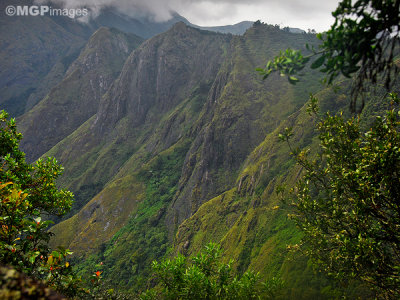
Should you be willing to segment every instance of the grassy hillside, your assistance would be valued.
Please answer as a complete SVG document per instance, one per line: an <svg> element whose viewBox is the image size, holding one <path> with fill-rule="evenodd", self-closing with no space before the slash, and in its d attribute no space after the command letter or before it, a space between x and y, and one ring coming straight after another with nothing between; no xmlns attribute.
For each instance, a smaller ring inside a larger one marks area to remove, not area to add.
<svg viewBox="0 0 400 300"><path fill-rule="evenodd" d="M189 218L180 225L174 240L174 251L191 255L198 252L201 247L211 241L221 243L227 260L233 258L238 272L242 273L249 269L257 271L265 278L279 276L286 282L285 291L279 296L283 299L334 299L341 296L366 299L374 296L358 282L349 283L348 286L340 286L314 270L306 258L299 251L294 251L301 238L301 233L287 216L293 211L286 192L282 199L278 192L283 185L288 189L293 187L301 174L301 169L289 155L290 150L287 144L279 141L278 135L286 127L293 127L292 143L294 148L309 148L315 153L318 143L314 125L315 121L306 111L306 107L303 108L291 115L255 149L248 157L237 177L235 186L228 191L206 202ZM329 110L333 113L342 110L348 114L349 92L348 84L344 82L338 94L327 88L317 94L321 101L322 112ZM378 97L378 101L368 103L362 117L366 123L373 121L373 116L387 106L383 97Z"/></svg>
<svg viewBox="0 0 400 300"><path fill-rule="evenodd" d="M0 105L2 109L6 109L14 118L24 113L27 105L31 107L42 99L44 95L48 93L52 86L59 81L69 66L70 61L64 58L76 57L77 52L83 47L91 33L85 26L66 17L59 17L64 20L65 24L59 24L49 17L34 17L30 16L22 17L9 17L3 14L0 23ZM13 2L13 5L26 5L33 4L33 1L24 1L18 0ZM0 6L2 13L8 4L4 1Z"/></svg>
<svg viewBox="0 0 400 300"><path fill-rule="evenodd" d="M43 100L20 118L20 126L25 137L22 142L21 146L27 153L27 158L32 161L38 158L74 131L88 119L96 113L101 98L118 75L126 58L143 40L136 36L123 33L115 29L103 28L96 31L82 50L77 59L72 62L60 83L53 87Z"/></svg>
<svg viewBox="0 0 400 300"><path fill-rule="evenodd" d="M274 155L259 151L264 147L279 148L271 137L288 119L294 121L293 113L297 114L308 98L308 93L319 88L319 74L308 71L302 84L295 87L279 77L263 82L254 70L285 47L302 48L306 42L316 43L314 36L288 33L267 25L254 26L243 36L217 34L190 28L181 23L169 31L146 42L129 56L120 75L103 97L98 112L73 133L48 152L61 160L66 170L63 182L77 193L78 197L96 189L97 184L105 187L73 217L55 226L53 230L56 234L53 244L62 244L73 249L78 259L84 257L80 264L82 272L89 272L98 261L104 261L105 281L126 290L136 291L144 288L151 261L180 249L188 254L199 248L211 238L220 241L237 261L237 268L241 273L252 263L263 261L261 273L270 275L283 269L284 256L278 259L268 255L266 243L270 245L272 255L287 247L284 241L274 249L278 239L296 241L299 237L292 225L286 223L285 214L270 207L275 200L260 200L272 177L294 181L295 175L280 174L293 165L284 149ZM257 230L258 225L281 233L269 240ZM254 176L267 167L255 153L259 153L274 172L259 179ZM261 205L261 201L269 202L269 206Z"/></svg>

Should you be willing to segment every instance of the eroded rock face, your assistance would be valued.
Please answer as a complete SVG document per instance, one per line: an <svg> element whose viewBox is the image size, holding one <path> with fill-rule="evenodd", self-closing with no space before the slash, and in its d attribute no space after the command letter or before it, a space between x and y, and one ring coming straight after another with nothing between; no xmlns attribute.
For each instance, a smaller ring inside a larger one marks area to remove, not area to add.
<svg viewBox="0 0 400 300"><path fill-rule="evenodd" d="M66 61L61 60L65 57L72 56L83 47L92 31L84 26L67 18L60 18L61 24L47 16L41 17L37 16L9 17L4 14L5 8L9 3L3 1L0 5L2 16L0 20L0 107L7 110L14 117L23 114L27 103L31 107L39 101L52 87L49 83L56 84L68 66ZM33 5L33 1L15 0L11 5ZM52 79L46 77L50 72Z"/></svg>
<svg viewBox="0 0 400 300"><path fill-rule="evenodd" d="M243 37L234 37L227 51L227 57L220 69L209 91L207 100L203 107L204 111L195 126L192 135L194 140L186 156L177 195L168 211L167 224L172 239L174 230L186 219L193 215L202 204L232 188L243 165L249 154L259 145L266 135L275 130L288 114L292 112L305 101L295 99L300 96L294 94L294 87L274 76L264 83L254 70L275 54L270 45L280 44L283 49L290 47L290 43L299 43L298 36L288 34L283 38L282 33L270 27L252 27Z"/></svg>
<svg viewBox="0 0 400 300"><path fill-rule="evenodd" d="M209 82L213 82L225 57L224 50L229 44L233 36L207 32L189 27L182 23L178 23L170 31L146 41L128 57L120 74L100 101L98 111L72 139L64 142L66 147L55 148L53 154L61 159L66 171L67 177L70 173L82 175L81 181L85 181L87 185L94 184L97 177L107 180L116 175L118 187L120 179L141 167L144 152L135 153L139 149L156 154L172 146L184 138L189 138L189 130L200 114L201 108L189 112L182 108L192 97L205 98L208 92ZM136 195L144 192L132 188L111 199L108 190L115 189L110 187L100 193L96 198L102 197L105 207L109 208L111 202L117 203L125 198L130 200L121 202L124 212L118 215L118 223L105 212L106 217L98 217L95 225L88 226L94 220L86 220L81 216L94 214L103 215L99 210L92 211L93 206L90 201L74 219L80 222L67 222L82 225L81 229L74 227L75 235L72 245L86 245L85 240L91 239L91 247L95 248L98 244L107 240L127 219L131 210L138 206L132 204ZM88 175L78 162L85 164L85 156L98 150L99 145L104 145L103 160L97 160L91 167L95 177ZM93 230L105 227L104 234L97 236ZM132 187L137 184L133 179L128 179ZM112 166L104 167L108 160ZM206 99L200 99L201 106ZM91 210L89 214L84 212Z"/></svg>
<svg viewBox="0 0 400 300"><path fill-rule="evenodd" d="M162 115L175 107L185 99L193 88L203 81L212 80L216 74L222 61L223 50L221 46L229 41L229 37L217 34L205 34L199 30L187 26L183 23L177 23L172 29L165 33L147 41L128 58L117 81L112 86L107 96L103 99L99 108L93 128L103 133L114 129L116 123L123 118L127 117L132 126L136 127L146 123L157 121Z"/></svg>
<svg viewBox="0 0 400 300"><path fill-rule="evenodd" d="M102 97L93 116L48 152L60 160L65 168L62 184L75 192L83 208L72 217L51 228L55 235L53 245L60 244L83 256L107 253L110 278L125 277L128 286L137 284L153 260L162 257L176 237L179 248L189 252L215 233L223 232L206 226L208 216L216 219L215 223L227 229L233 226L247 206L247 198L242 198L234 192L252 186L251 196L258 184L257 176L239 177L244 168L250 168L246 161L268 134L276 130L287 117L300 108L308 98L309 87L319 86L318 80L310 80L308 88L300 91L278 77L273 77L267 82L262 80L254 70L277 54L278 49L290 47L298 48L308 41L308 35L298 36L283 32L273 26L252 27L244 36L225 35L198 30L179 23L170 30L145 42L128 56L119 75ZM192 224L183 221L192 219L199 210L203 214ZM243 230L251 230L259 223L249 222ZM250 201L253 209L260 206L260 199ZM89 65L98 60L96 55L87 60ZM114 266L130 265L131 267L117 270ZM261 172L270 169L266 163ZM183 225L175 237L179 225ZM194 234L198 228L200 237Z"/></svg>
<svg viewBox="0 0 400 300"><path fill-rule="evenodd" d="M22 149L27 153L27 160L34 161L75 130L96 113L101 98L118 75L125 60L132 50L142 42L141 38L125 34L114 29L108 29L103 27L96 31L78 57L68 69L64 78L40 103L20 118L20 127L24 136L21 145Z"/></svg>

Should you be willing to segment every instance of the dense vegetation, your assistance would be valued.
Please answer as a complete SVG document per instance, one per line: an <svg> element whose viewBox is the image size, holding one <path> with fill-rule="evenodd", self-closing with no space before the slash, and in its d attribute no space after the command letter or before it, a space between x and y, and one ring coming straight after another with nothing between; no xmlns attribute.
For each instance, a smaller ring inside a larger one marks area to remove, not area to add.
<svg viewBox="0 0 400 300"><path fill-rule="evenodd" d="M127 225L117 232L107 244L103 244L99 252L93 255L85 262L81 263L84 267L80 273L89 275L95 265L101 260L102 264L101 270L108 276L104 280L105 284L122 289L129 287L129 291L133 293L145 287L150 273L151 262L166 255L169 246L166 227L164 226L166 209L175 194L182 167L184 156L188 147L188 142L184 142L162 153L150 161L141 171L136 174L137 180L145 185L144 198L137 208L135 216L130 219Z"/></svg>
<svg viewBox="0 0 400 300"><path fill-rule="evenodd" d="M42 221L42 216L50 214L63 215L71 206L73 194L68 191L56 188L55 180L62 174L62 168L55 160L50 158L45 161L39 160L33 165L25 163L25 155L19 148L19 142L22 137L17 131L14 118L9 120L6 112L0 111L0 194L1 198L0 209L0 264L13 266L17 270L34 277L45 281L48 285L65 294L72 296L76 294L79 280L74 273L67 257L71 252L62 248L52 251L48 245L51 233L47 231L51 221Z"/></svg>
<svg viewBox="0 0 400 300"><path fill-rule="evenodd" d="M241 37L204 32L178 23L168 32L147 41L131 54L126 48L119 32L105 29L98 32L73 64L76 70L48 95L62 95L63 106L51 106L48 97L36 107L43 109L33 118L29 113L22 117L26 125L47 128L46 122L62 122L65 130L60 136L34 155L38 156L51 147L49 154L59 157L67 168L60 182L78 194L78 213L52 228L57 233L52 245L62 243L75 251L75 258L66 260L69 250L51 251L47 243L51 234L46 231L49 223L38 218L44 214L64 214L70 206L71 194L56 187L55 181L63 169L53 160L40 160L34 165L27 164L18 146L21 136L16 132L15 123L2 114L2 161L0 193L2 198L2 261L10 261L15 268L40 279L69 295L73 295L79 281L72 272L71 262L82 276L89 278L96 297L122 297L116 290L133 294L151 287L142 298L236 298L269 297L267 278L283 278L287 288L272 296L277 299L350 298L397 297L399 281L399 217L398 213L399 119L396 93L391 94L391 103L366 92L364 114L351 118L351 113L341 113L350 101L347 94L356 94L381 74L389 87L397 68L393 62L398 40L398 1L359 1L352 6L350 1L342 1L335 13L337 21L329 32L317 36L322 40L319 47L313 34L296 34L257 22ZM72 98L84 107L91 104L91 112L78 122L64 122L64 103L73 106ZM262 82L253 69L274 56L281 47L294 47L279 56L260 71L266 78L275 70L289 76L289 82L298 84L294 87L273 75ZM308 93L320 90L319 72L306 69L307 62L314 68L327 72L326 83L336 78L336 88L328 87L318 91L320 106L312 95L310 108L303 106ZM89 86L102 91L94 104L88 101L93 96L79 98L76 88L86 91ZM95 74L110 62L113 76L106 81ZM278 197L284 186L296 187L284 202ZM338 74L359 76L354 89ZM85 64L99 53L105 63ZM126 55L115 65L110 51L119 57L118 50ZM101 46L104 36L117 50ZM47 119L42 117L56 112L59 118ZM278 142L278 133L290 144ZM389 25L388 34L376 35ZM297 72L305 73L301 83L297 77ZM292 213L295 222L288 220L287 213ZM32 134L32 146L39 141ZM222 251L210 241L221 244ZM309 126L319 119L317 127ZM336 283L329 276L342 280ZM309 52L305 57L299 49Z"/></svg>
<svg viewBox="0 0 400 300"><path fill-rule="evenodd" d="M292 216L300 229L304 232L303 249L318 266L335 278L341 280L360 279L377 291L381 297L393 298L399 295L400 242L398 229L400 225L399 204L399 188L400 152L398 146L400 142L400 116L398 108L399 100L396 94L390 94L391 109L387 111L386 116L378 116L370 129L364 129L359 117L345 118L341 113L333 116L328 113L318 120L317 128L319 133L320 151L316 159L309 159L309 149L301 150L292 148L292 154L296 157L296 161L305 169L305 175L296 183L294 203L296 208ZM315 114L318 112L317 99L312 97L309 111ZM288 128L280 138L290 142L291 132Z"/></svg>
<svg viewBox="0 0 400 300"><path fill-rule="evenodd" d="M356 278L360 279L371 288L377 290L380 298L393 298L399 296L400 241L399 236L400 221L398 196L400 160L400 154L398 146L400 142L399 112L398 108L399 100L396 93L389 93L390 109L386 111L386 115L378 115L372 123L369 130L362 127L360 116L348 118L341 113L334 115L328 112L318 121L319 142L316 159L309 159L310 149L290 148L297 161L305 170L305 174L292 191L295 195L294 202L295 210L293 216L299 228L304 234L302 248L319 268L335 278L343 281ZM398 1L358 1L354 4L349 1L342 1L334 13L336 21L327 33L318 37L324 42L320 45L320 51L313 54L321 56L310 66L327 73L326 81L330 84L341 74L348 77L355 72L355 77L352 92L351 111L356 111L357 98L367 85L383 81L387 91L396 81L392 76L397 74L398 68L394 60L399 42L399 27L400 9ZM295 83L299 80L294 76L303 69L311 56L304 57L301 52L289 49L268 63L265 69L258 70L266 79L274 70L289 76L290 83ZM311 96L308 111L317 115L319 111L317 97ZM293 134L291 128L286 128L280 138L289 142ZM364 107L364 97L358 112ZM379 98L371 101L380 102Z"/></svg>
<svg viewBox="0 0 400 300"><path fill-rule="evenodd" d="M158 284L155 288L150 289L140 295L141 300L162 299L258 299L274 299L278 292L283 286L283 282L277 278L273 278L264 282L260 282L259 275L251 271L247 271L241 276L234 276L232 266L232 260L227 263L221 263L222 250L219 245L210 242L200 253L189 259L180 254L173 259L166 259L160 262L154 261L152 265L154 276Z"/></svg>

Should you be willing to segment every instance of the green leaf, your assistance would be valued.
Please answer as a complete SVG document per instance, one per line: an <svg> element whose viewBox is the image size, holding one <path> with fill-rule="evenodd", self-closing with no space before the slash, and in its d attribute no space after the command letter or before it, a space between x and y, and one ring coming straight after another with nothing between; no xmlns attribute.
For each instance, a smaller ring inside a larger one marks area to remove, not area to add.
<svg viewBox="0 0 400 300"><path fill-rule="evenodd" d="M37 256L39 255L35 253L29 257L29 260L31 264L34 264L35 261Z"/></svg>
<svg viewBox="0 0 400 300"><path fill-rule="evenodd" d="M326 55L322 55L312 63L311 66L312 69L316 69L320 67L321 67L324 62L326 57L324 56Z"/></svg>
<svg viewBox="0 0 400 300"><path fill-rule="evenodd" d="M295 84L300 80L298 78L291 76L289 76L288 79L291 84Z"/></svg>

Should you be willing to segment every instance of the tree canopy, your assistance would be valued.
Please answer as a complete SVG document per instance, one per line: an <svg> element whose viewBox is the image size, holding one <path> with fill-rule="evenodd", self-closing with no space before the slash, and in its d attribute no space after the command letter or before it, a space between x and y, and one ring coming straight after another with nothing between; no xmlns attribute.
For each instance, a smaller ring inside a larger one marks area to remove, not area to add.
<svg viewBox="0 0 400 300"><path fill-rule="evenodd" d="M370 285L382 295L392 297L400 295L400 147L400 112L398 108L399 100L396 94L390 94L393 107L382 117L378 117L370 129L364 132L360 123L360 118L355 117L345 120L341 114L334 116L327 113L325 117L320 119L317 125L321 150L318 156L313 159L308 158L308 150L292 149L297 162L305 169L305 175L297 182L294 201L295 211L291 216L304 233L303 249L316 264L335 278L340 280L359 279ZM316 98L312 98L311 113L317 113ZM290 142L290 129L280 136Z"/></svg>
<svg viewBox="0 0 400 300"><path fill-rule="evenodd" d="M317 266L338 280L359 279L376 291L381 298L394 298L400 296L400 147L400 122L399 99L396 93L389 93L390 108L385 114L377 117L368 131L362 127L360 117L345 118L342 113L332 116L329 112L318 120L317 127L319 135L319 149L313 159L309 157L310 149L291 149L296 160L303 168L304 174L293 190L294 213L291 215L304 235L302 248ZM312 53L306 57L298 50L288 49L267 64L266 69L257 69L266 79L273 71L278 71L294 84L299 80L297 76L311 60L315 56L310 68L318 69L327 74L325 81L329 84L341 74L352 79L353 84L351 105L352 111L356 111L357 96L369 86L381 83L389 90L394 82L393 75L399 71L395 61L399 43L400 1L389 0L385 1L361 0L355 2L343 0L333 14L335 22L329 31L317 36L322 42L319 49L309 49ZM311 94L308 112L318 116L318 99ZM290 143L291 129L287 127L280 138ZM363 108L364 100L359 108Z"/></svg>
<svg viewBox="0 0 400 300"><path fill-rule="evenodd" d="M16 124L14 119L8 119L7 112L1 111L0 116L0 224L1 228L0 235L0 262L37 279L44 280L46 284L60 291L66 295L76 295L79 281L66 258L71 252L65 249L51 250L47 244L52 234L47 230L51 221L42 221L42 215L62 215L70 209L73 196L71 192L58 188L55 181L62 173L62 168L55 159L39 160L34 164L30 164L25 161L25 155L19 148L19 143L22 137L21 133L17 132Z"/></svg>
<svg viewBox="0 0 400 300"><path fill-rule="evenodd" d="M148 290L141 295L141 300L162 299L259 299L273 299L283 286L283 282L278 278L274 277L264 282L260 281L259 275L251 271L247 271L241 276L234 276L232 266L233 261L231 260L227 263L222 263L222 251L219 245L214 243L210 242L202 251L195 256L189 259L179 253L174 259L166 259L160 262L154 261L152 266L154 273L154 278L158 284L153 288Z"/></svg>

